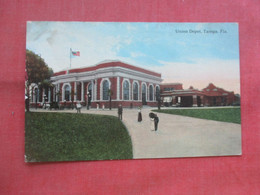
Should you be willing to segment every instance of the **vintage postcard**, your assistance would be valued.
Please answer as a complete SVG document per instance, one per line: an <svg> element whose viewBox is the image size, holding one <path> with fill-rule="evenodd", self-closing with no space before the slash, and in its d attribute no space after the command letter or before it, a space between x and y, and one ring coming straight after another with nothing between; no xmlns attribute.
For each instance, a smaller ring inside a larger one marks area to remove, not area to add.
<svg viewBox="0 0 260 195"><path fill-rule="evenodd" d="M241 155L240 83L239 60L239 35L237 23L183 23L109 22L45 22L29 21L27 25L26 52L25 111L25 162L61 161L133 159L191 157Z"/></svg>

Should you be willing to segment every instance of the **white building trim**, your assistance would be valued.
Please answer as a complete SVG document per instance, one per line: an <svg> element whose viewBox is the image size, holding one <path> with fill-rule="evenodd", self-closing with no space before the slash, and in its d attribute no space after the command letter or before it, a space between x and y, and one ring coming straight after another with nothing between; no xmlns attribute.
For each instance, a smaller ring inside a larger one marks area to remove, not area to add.
<svg viewBox="0 0 260 195"><path fill-rule="evenodd" d="M120 100L120 77L117 77L117 97L116 95L117 100Z"/></svg>
<svg viewBox="0 0 260 195"><path fill-rule="evenodd" d="M160 77L155 76L144 73L129 69L120 67L110 67L106 68L98 69L94 71L93 71L77 73L73 73L64 75L55 76L51 77L51 81L52 80L54 84L59 83L71 82L78 81L86 81L101 78L117 77L121 77L128 78L134 80L141 80L150 83L160 84L162 80Z"/></svg>
<svg viewBox="0 0 260 195"><path fill-rule="evenodd" d="M81 85L81 102L85 101L84 100L84 82L82 80Z"/></svg>
<svg viewBox="0 0 260 195"><path fill-rule="evenodd" d="M95 79L94 88L94 101L98 100L97 99L97 79Z"/></svg>

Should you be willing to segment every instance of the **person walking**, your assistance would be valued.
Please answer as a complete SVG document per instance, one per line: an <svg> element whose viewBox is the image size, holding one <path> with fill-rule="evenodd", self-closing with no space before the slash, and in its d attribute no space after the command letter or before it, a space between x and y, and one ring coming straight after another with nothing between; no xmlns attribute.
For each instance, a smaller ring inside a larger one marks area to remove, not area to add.
<svg viewBox="0 0 260 195"><path fill-rule="evenodd" d="M121 121L122 120L122 116L123 110L121 103L118 108L118 117Z"/></svg>
<svg viewBox="0 0 260 195"><path fill-rule="evenodd" d="M142 120L142 119L141 106L140 108L139 106L138 111L138 122L141 122Z"/></svg>
<svg viewBox="0 0 260 195"><path fill-rule="evenodd" d="M155 115L152 111L150 114L149 112L150 121L150 125L151 131L154 131L155 130L154 126L155 127L154 119Z"/></svg>
<svg viewBox="0 0 260 195"><path fill-rule="evenodd" d="M155 127L154 122L154 118L150 118L150 125L151 131L152 131L156 130L153 128Z"/></svg>
<svg viewBox="0 0 260 195"><path fill-rule="evenodd" d="M159 117L158 118L157 114L155 114L154 121L154 128L156 132L158 129Z"/></svg>
<svg viewBox="0 0 260 195"><path fill-rule="evenodd" d="M82 107L80 103L78 102L77 101L76 106L77 113L81 113L81 109Z"/></svg>

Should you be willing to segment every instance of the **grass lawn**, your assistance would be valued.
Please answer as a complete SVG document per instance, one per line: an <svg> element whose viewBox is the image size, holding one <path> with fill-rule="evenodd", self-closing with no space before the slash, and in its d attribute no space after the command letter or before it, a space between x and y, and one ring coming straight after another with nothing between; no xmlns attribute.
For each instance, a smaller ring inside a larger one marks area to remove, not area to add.
<svg viewBox="0 0 260 195"><path fill-rule="evenodd" d="M26 112L25 129L25 147L26 161L29 162L52 161L65 161L88 160L117 159L133 159L132 148L132 142L127 130L121 121L113 116L83 114L63 113L48 113Z"/></svg>
<svg viewBox="0 0 260 195"><path fill-rule="evenodd" d="M240 124L241 123L240 108L207 108L203 109L168 109L154 110L152 111L163 113L171 114L180 115L198 118L211 120L227 122L236 123Z"/></svg>

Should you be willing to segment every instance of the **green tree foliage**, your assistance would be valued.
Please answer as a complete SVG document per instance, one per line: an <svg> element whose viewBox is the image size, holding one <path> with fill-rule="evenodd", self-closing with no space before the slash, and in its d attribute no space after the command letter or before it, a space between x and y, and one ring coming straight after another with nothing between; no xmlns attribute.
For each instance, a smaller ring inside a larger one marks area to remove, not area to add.
<svg viewBox="0 0 260 195"><path fill-rule="evenodd" d="M29 50L26 50L26 64L27 80L27 84L28 86L33 83L39 84L45 82L46 84L46 80L49 80L53 73L53 70L50 68L48 66L45 62L40 56Z"/></svg>
<svg viewBox="0 0 260 195"><path fill-rule="evenodd" d="M45 88L47 91L48 87L52 87L50 80L51 75L52 77L53 71L45 62L40 56L29 50L26 50L26 86L25 84L26 89L26 93L27 97L26 102L26 110L29 111L30 87L31 84L33 83L37 84L40 89ZM37 98L36 100L36 107L37 105ZM33 91L33 87L31 90Z"/></svg>

